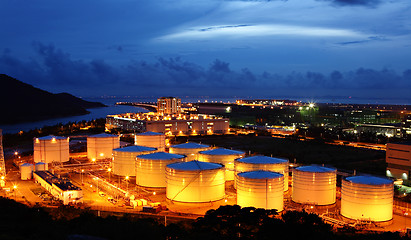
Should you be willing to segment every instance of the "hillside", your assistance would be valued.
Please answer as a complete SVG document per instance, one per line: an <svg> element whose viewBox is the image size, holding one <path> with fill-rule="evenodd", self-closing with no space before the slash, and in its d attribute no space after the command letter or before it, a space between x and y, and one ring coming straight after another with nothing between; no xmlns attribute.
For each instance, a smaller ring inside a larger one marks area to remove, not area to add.
<svg viewBox="0 0 411 240"><path fill-rule="evenodd" d="M86 101L67 93L54 94L34 87L4 74L0 74L0 124L9 124L41 120L77 115L88 114L87 108L106 107L102 103Z"/></svg>

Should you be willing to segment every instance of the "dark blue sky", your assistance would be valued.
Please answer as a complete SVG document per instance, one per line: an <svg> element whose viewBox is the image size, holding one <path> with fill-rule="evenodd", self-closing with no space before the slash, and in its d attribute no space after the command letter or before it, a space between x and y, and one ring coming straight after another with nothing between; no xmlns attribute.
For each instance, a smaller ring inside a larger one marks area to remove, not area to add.
<svg viewBox="0 0 411 240"><path fill-rule="evenodd" d="M148 96L159 95L192 95L273 97L280 96L325 96L330 95L345 96L393 98L411 98L411 0L265 0L222 1L212 0L140 0L96 1L80 0L67 1L43 0L34 1L6 0L0 2L0 28L2 33L0 39L0 72L53 92L67 91L79 96L122 95Z"/></svg>

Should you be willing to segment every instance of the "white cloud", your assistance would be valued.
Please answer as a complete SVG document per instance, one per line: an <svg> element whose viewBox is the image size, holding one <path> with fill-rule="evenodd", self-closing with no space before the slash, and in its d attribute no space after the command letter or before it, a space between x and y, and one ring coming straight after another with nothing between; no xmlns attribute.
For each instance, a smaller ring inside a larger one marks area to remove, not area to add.
<svg viewBox="0 0 411 240"><path fill-rule="evenodd" d="M293 25L269 24L250 25L242 24L237 25L227 25L205 26L199 26L184 30L179 31L166 35L162 36L156 39L163 40L183 40L206 39L226 37L232 37L236 38L243 37L258 37L282 35L295 36L318 37L360 37L364 36L363 34L358 32L347 29L328 28L320 27L303 26Z"/></svg>

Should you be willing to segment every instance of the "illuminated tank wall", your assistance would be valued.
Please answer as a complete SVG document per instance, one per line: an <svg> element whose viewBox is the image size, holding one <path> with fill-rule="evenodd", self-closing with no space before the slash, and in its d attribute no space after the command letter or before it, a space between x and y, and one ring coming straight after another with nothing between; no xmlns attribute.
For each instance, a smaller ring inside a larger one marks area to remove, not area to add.
<svg viewBox="0 0 411 240"><path fill-rule="evenodd" d="M332 204L336 202L336 169L318 166L305 166L299 167L293 170L293 179L292 198L293 202L304 203L319 205L327 205Z"/></svg>
<svg viewBox="0 0 411 240"><path fill-rule="evenodd" d="M342 181L341 198L341 214L346 217L357 220L387 221L392 219L393 209L393 181L388 179L370 176L354 176L352 177L348 177Z"/></svg>
<svg viewBox="0 0 411 240"><path fill-rule="evenodd" d="M251 207L269 209L277 209L278 211L282 211L284 207L284 177L282 174L274 172L257 170L259 171L244 172L237 174L237 204L242 207Z"/></svg>
<svg viewBox="0 0 411 240"><path fill-rule="evenodd" d="M225 174L223 166L220 164L196 161L189 161L191 162L176 163L168 165L166 169L166 194L167 198L173 201L186 202L207 202L220 200L224 198L225 194Z"/></svg>

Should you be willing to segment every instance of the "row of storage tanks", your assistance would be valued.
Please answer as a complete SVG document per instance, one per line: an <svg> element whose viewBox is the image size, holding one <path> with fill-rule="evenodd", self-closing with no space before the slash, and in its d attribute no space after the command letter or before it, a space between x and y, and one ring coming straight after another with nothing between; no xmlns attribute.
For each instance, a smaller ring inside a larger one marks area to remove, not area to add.
<svg viewBox="0 0 411 240"><path fill-rule="evenodd" d="M194 143L186 143L170 146L169 153L163 152L156 152L155 148L136 146L114 149L113 172L118 175L129 176L136 176L136 184L145 187L166 188L166 196L169 200L184 202L206 202L220 200L225 197L225 182L234 180L234 186L237 190L237 204L243 207L251 206L259 208L284 210L284 192L288 191L289 162L285 159L262 156L254 156L246 157L244 152L220 148L212 149L206 145ZM341 214L347 218L376 221L387 221L392 219L393 201L393 182L389 179L370 176L354 176L345 178L342 182L341 197ZM336 185L337 171L333 168L313 165L295 168L292 172L293 180L291 197L294 202L305 204L320 205L333 205L336 201ZM127 166L128 172L120 170L121 166ZM133 161L135 168L133 172Z"/></svg>
<svg viewBox="0 0 411 240"><path fill-rule="evenodd" d="M283 210L284 192L288 190L288 160L263 156L246 157L244 152L220 148L212 149L206 145L194 143L188 143L171 146L168 153L165 152L165 135L160 133L148 132L135 135L135 145L119 149L119 137L115 135L103 134L94 135L87 138L87 152L89 159L101 159L113 156L113 173L120 176L136 176L136 184L146 187L166 188L166 197L174 201L189 202L206 202L220 200L225 197L225 181L234 181L234 186L237 190L237 204L243 207L251 206L261 208ZM364 219L376 221L386 221L392 219L393 193L393 182L387 179L369 176L353 176L342 180L341 199L341 214L346 217L354 219ZM318 166L303 166L293 170L293 187L291 195L293 202L318 205L328 205L336 203L336 169ZM54 159L67 154L62 152L67 150L68 161L68 138L50 136L43 138L36 138L34 142L35 162L47 162L49 154L55 154ZM36 149L45 155L36 161Z"/></svg>
<svg viewBox="0 0 411 240"><path fill-rule="evenodd" d="M41 162L47 163L57 162L61 163L69 161L69 138L60 136L47 136L43 137L35 138L33 142L34 158L34 163ZM118 135L102 133L101 134L93 135L87 137L87 157L91 160L97 160L109 158L112 158L113 153L113 149L116 149L120 147L120 139ZM143 146L150 146L155 148L159 151L165 151L165 135L160 133L151 132L148 132L135 135L135 142Z"/></svg>

